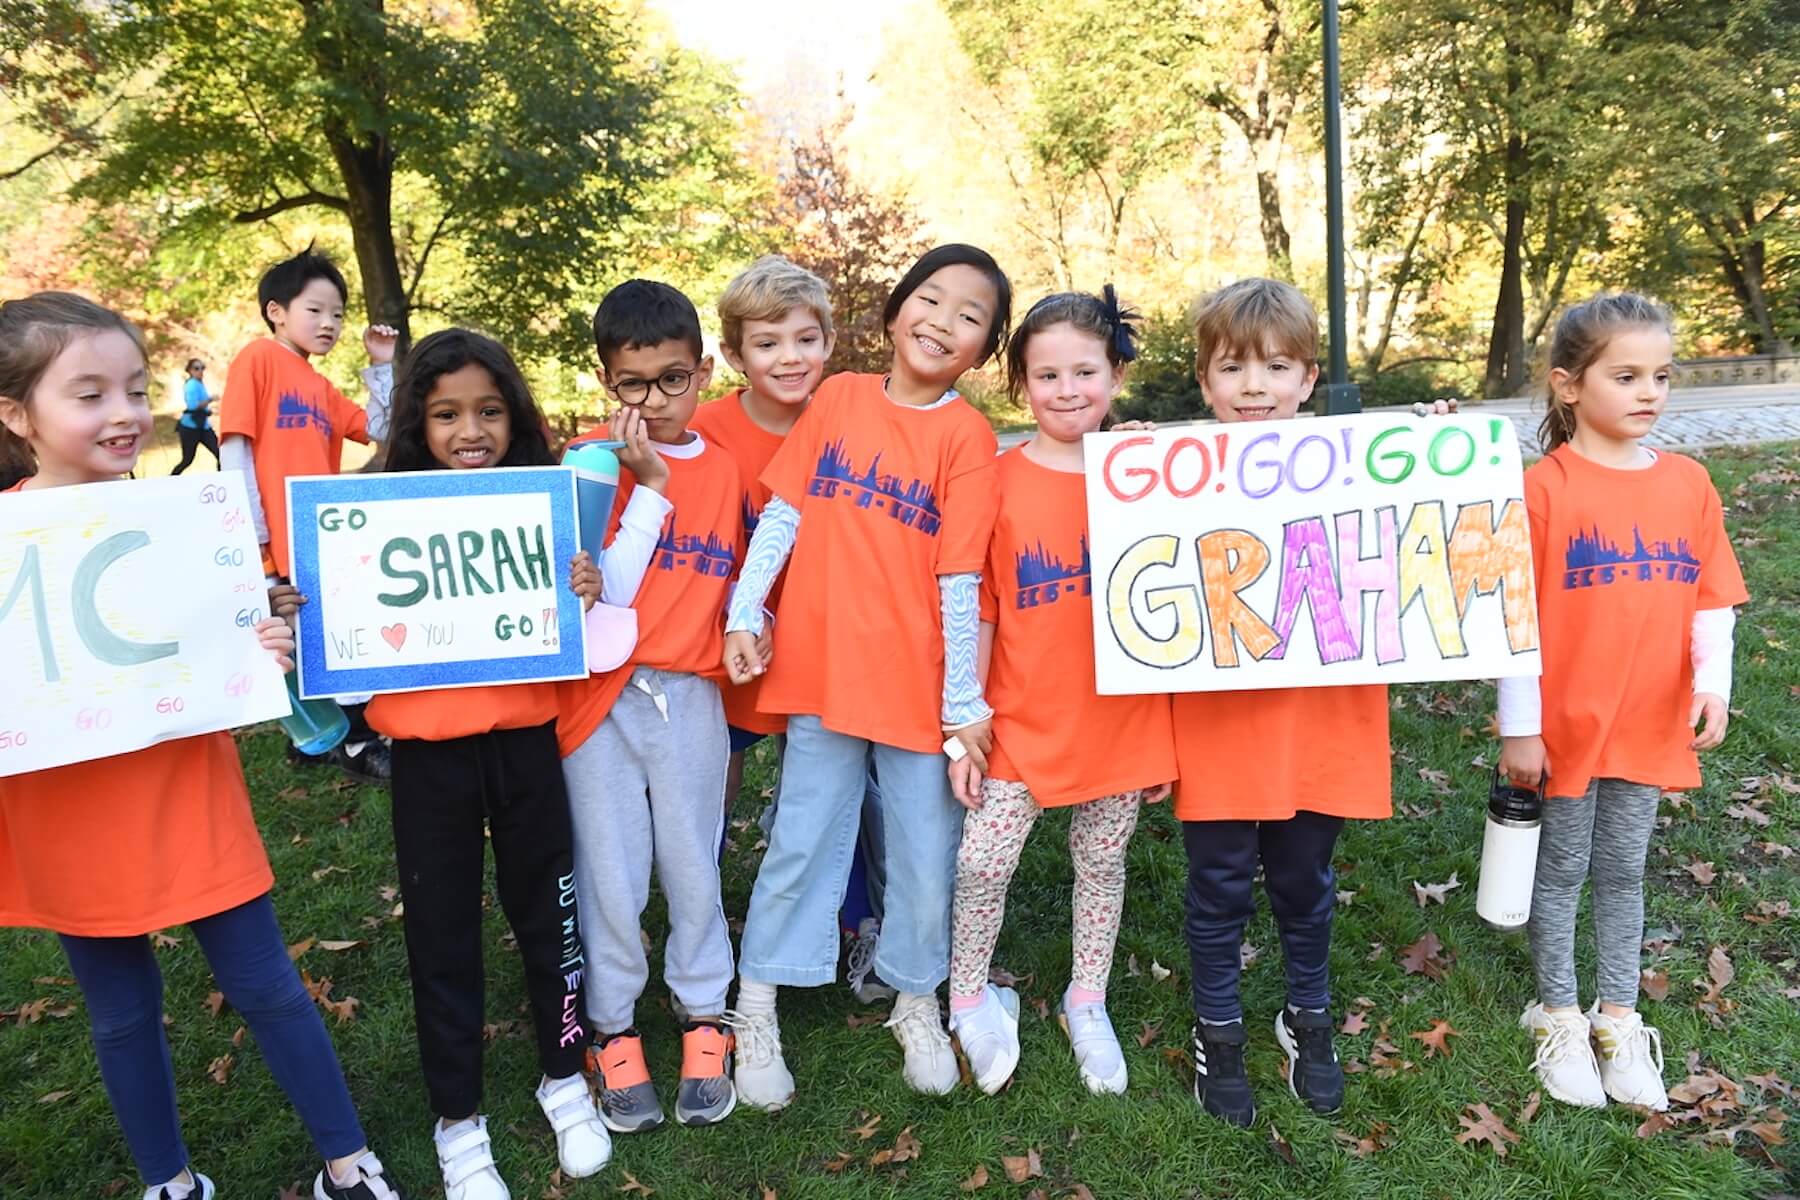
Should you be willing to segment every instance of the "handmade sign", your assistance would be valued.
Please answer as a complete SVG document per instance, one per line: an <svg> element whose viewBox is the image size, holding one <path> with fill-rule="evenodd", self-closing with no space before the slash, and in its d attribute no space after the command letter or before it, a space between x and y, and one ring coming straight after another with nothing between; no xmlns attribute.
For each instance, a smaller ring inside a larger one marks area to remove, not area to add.
<svg viewBox="0 0 1800 1200"><path fill-rule="evenodd" d="M26 490L0 498L0 776L125 753L160 742L288 715L289 704L280 669L260 644L253 626L268 615L267 594L240 473L225 473Z"/></svg>
<svg viewBox="0 0 1800 1200"><path fill-rule="evenodd" d="M1517 440L1509 422L1496 417L1377 414L1088 435L1085 450L1097 680L1102 694L1225 690L1537 675L1541 671L1529 531Z"/></svg>
<svg viewBox="0 0 1800 1200"><path fill-rule="evenodd" d="M299 477L287 480L294 581L309 602L300 610L298 667L301 696L347 695L585 677L581 600L568 586L571 559L578 548L574 474L562 466Z"/></svg>

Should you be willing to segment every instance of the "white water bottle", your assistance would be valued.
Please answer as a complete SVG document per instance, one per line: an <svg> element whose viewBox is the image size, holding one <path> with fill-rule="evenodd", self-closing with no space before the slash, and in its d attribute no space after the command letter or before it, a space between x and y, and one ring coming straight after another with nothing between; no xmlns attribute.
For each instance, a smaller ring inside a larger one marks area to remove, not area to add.
<svg viewBox="0 0 1800 1200"><path fill-rule="evenodd" d="M1534 789L1514 785L1496 770L1491 784L1479 872L1476 906L1479 918L1490 927L1502 931L1515 931L1526 926L1530 914L1541 825L1542 782Z"/></svg>

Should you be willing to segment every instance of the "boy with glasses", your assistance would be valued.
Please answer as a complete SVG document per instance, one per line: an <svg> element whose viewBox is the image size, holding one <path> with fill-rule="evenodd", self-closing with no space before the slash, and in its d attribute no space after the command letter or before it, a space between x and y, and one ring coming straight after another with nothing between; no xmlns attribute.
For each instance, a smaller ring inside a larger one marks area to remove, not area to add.
<svg viewBox="0 0 1800 1200"><path fill-rule="evenodd" d="M664 1120L633 1018L649 972L640 930L653 865L667 901L669 924L664 976L683 1019L683 1055L675 1119L690 1126L718 1123L735 1107L731 1034L723 1019L734 963L720 895L718 848L724 832L728 738L721 696L723 611L744 550L740 475L732 457L688 427L711 372L695 308L678 290L661 283L634 279L607 293L594 316L594 333L606 391L620 405L608 433L622 443L620 497L602 564L602 595L613 604L630 603L638 612L639 638L630 660L618 669L560 686L558 726L574 834L574 878L587 963L586 1009L594 1037L588 1060L599 1076L602 1120L616 1133L647 1131Z"/></svg>

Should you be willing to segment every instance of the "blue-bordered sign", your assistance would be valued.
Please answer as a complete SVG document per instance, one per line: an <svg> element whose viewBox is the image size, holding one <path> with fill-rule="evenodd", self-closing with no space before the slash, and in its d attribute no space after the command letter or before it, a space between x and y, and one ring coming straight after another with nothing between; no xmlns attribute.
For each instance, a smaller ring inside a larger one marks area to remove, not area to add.
<svg viewBox="0 0 1800 1200"><path fill-rule="evenodd" d="M563 466L293 477L287 483L294 584L309 598L299 614L299 680L302 697L375 693L585 677L581 599L568 587L569 564L579 547L573 472Z"/></svg>

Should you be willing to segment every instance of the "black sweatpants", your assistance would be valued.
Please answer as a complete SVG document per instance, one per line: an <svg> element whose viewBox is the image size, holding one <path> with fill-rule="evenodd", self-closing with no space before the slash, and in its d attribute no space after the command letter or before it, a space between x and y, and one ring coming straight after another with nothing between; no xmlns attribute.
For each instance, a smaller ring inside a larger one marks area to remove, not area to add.
<svg viewBox="0 0 1800 1200"><path fill-rule="evenodd" d="M1239 990L1242 935L1254 908L1253 883L1259 861L1284 952L1288 1003L1305 1010L1329 1007L1329 947L1336 884L1331 860L1344 818L1303 811L1283 821L1186 821L1181 824L1190 867L1186 901L1186 932L1192 967L1192 993L1196 1015L1206 1022L1225 1023L1243 1019Z"/></svg>
<svg viewBox="0 0 1800 1200"><path fill-rule="evenodd" d="M587 1037L581 1013L584 965L574 890L570 817L553 723L434 742L396 738L392 745L392 812L418 1039L432 1111L443 1118L460 1120L479 1111L482 1093L483 1005L482 906L485 819L495 854L499 899L515 936L524 969L542 1071L553 1079L573 1074L582 1067Z"/></svg>
<svg viewBox="0 0 1800 1200"><path fill-rule="evenodd" d="M178 423L176 427L181 447L181 460L170 474L179 476L194 460L200 445L210 450L217 464L221 462L217 434L210 428L195 429Z"/></svg>

